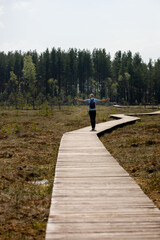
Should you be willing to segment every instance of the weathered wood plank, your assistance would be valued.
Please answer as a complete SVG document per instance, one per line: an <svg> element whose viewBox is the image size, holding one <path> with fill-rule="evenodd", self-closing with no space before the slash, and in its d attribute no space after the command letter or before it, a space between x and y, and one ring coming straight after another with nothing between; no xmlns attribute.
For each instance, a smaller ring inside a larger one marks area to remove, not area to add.
<svg viewBox="0 0 160 240"><path fill-rule="evenodd" d="M94 232L98 233L110 233L112 228L112 231L125 232L131 232L129 231L138 232L144 232L148 230L149 228L152 233L152 234L156 231L160 232L160 224L156 223L146 222L140 222L137 226L137 223L133 222L126 222L106 223L99 223L95 222L97 223L86 223L88 224L80 223L55 223L54 228L54 232L57 233L60 231L62 233L68 232L69 233L77 233L82 232L82 233L86 232L89 233L93 233L93 228L94 230ZM48 231L51 233L53 230L53 225L54 224L50 223L48 225Z"/></svg>
<svg viewBox="0 0 160 240"><path fill-rule="evenodd" d="M101 233L82 233L82 232L75 234L77 233L54 233L54 230L52 233L48 233L46 237L46 240L76 240L74 239L83 240L99 240L97 239L104 240L131 240L129 239L136 240L159 240L159 233L153 232L154 231L137 232L131 231L133 232L119 232Z"/></svg>

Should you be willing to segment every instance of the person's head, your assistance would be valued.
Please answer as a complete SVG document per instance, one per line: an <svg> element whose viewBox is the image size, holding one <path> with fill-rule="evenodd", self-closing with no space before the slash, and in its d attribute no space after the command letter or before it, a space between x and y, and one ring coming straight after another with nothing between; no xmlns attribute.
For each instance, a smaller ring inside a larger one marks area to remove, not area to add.
<svg viewBox="0 0 160 240"><path fill-rule="evenodd" d="M93 98L94 96L94 94L92 92L90 95L90 98Z"/></svg>

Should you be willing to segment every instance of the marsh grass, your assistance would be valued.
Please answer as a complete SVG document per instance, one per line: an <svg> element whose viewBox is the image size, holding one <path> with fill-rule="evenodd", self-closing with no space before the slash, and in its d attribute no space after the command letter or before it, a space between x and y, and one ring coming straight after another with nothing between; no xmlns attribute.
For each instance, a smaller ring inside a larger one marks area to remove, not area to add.
<svg viewBox="0 0 160 240"><path fill-rule="evenodd" d="M141 121L136 123L132 125L125 126L102 136L101 140L109 151L115 158L129 173L141 187L144 192L153 200L156 205L160 208L160 116L142 116Z"/></svg>
<svg viewBox="0 0 160 240"><path fill-rule="evenodd" d="M35 239L40 240L45 238L45 232L49 211L52 190L54 179L54 174L59 144L63 133L90 125L88 113L88 107L83 105L77 106L63 106L60 111L58 107L49 108L48 104L37 110L7 110L1 109L0 114L0 204L0 239L10 240ZM114 156L121 162L125 159L124 167L132 174L140 185L145 187L144 191L148 191L150 196L157 199L159 186L157 182L159 178L159 157L160 153L159 142L159 126L158 117L143 117L142 121L130 126L115 130L110 134L104 135L102 139L104 143ZM143 108L131 108L117 109L103 105L99 105L97 111L97 122L110 121L110 113L119 113L144 112ZM35 181L48 180L47 184L31 184ZM154 189L154 194L150 194L149 189ZM146 109L144 111L152 111ZM144 136L140 133L144 132ZM147 156L145 154L147 148ZM151 186L147 185L151 183Z"/></svg>

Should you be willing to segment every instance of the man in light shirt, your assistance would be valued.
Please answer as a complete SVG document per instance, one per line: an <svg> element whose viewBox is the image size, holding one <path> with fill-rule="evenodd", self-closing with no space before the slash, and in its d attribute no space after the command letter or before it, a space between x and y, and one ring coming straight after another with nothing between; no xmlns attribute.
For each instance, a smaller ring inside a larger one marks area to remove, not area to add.
<svg viewBox="0 0 160 240"><path fill-rule="evenodd" d="M90 97L91 98L83 100L81 99L75 98L75 100L83 103L88 103L89 107L89 112L90 118L92 129L92 131L95 131L96 119L96 103L100 102L100 103L109 101L110 100L109 98L102 100L101 100L94 98L94 94L92 93L91 92Z"/></svg>

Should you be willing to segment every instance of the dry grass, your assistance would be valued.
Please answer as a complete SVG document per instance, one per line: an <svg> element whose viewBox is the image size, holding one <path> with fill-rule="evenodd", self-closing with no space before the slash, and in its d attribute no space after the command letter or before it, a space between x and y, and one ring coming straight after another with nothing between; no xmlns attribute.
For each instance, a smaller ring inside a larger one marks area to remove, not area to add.
<svg viewBox="0 0 160 240"><path fill-rule="evenodd" d="M12 239L16 240L29 239L44 239L46 224L48 216L52 189L54 178L54 173L60 140L64 132L70 131L81 127L88 126L88 106L76 107L64 107L60 110L56 107L51 109L46 106L39 111L25 110L21 111L14 110L6 111L1 109L0 116L0 193L1 191L0 200L0 239ZM105 109L102 107L97 117L97 121L102 121L107 119L102 112ZM38 185L32 183L39 180L49 180L48 184Z"/></svg>
<svg viewBox="0 0 160 240"><path fill-rule="evenodd" d="M11 240L34 239L39 240L44 239L47 220L49 211L51 195L54 178L54 172L56 161L60 140L64 132L84 127L89 125L88 106L75 107L77 106L64 107L60 110L56 107L50 110L47 106L38 111L28 110L12 110L8 111L4 110L0 110L0 203L0 239ZM128 171L132 172L137 181L147 189L154 189L155 196L159 196L160 189L156 182L159 172L158 157L159 159L159 126L158 117L143 117L142 121L134 125L134 128L130 126L124 127L102 137L108 149L116 156L116 153L113 152L113 144L115 150L120 157L121 163L124 155L126 160L125 164ZM110 114L126 112L145 112L140 108L134 108L116 109L111 107L99 106L97 113L97 122L108 121ZM48 183L39 185L33 184L34 181L39 181L42 180L48 180ZM135 154L137 150L137 157L135 161L131 154ZM151 188L147 186L150 178L152 182ZM143 155L144 149L148 149L146 157ZM139 135L141 131L145 133L144 137ZM138 178L139 174L144 177L142 179ZM140 169L141 165L143 170L141 174ZM145 120L150 119L150 124ZM149 178L145 178L148 174ZM144 111L151 111L146 109Z"/></svg>
<svg viewBox="0 0 160 240"><path fill-rule="evenodd" d="M141 121L136 122L136 124L126 126L122 128L117 129L111 133L104 135L101 139L105 146L119 163L123 166L141 187L144 192L153 200L156 205L160 208L160 116L145 116L141 117Z"/></svg>

